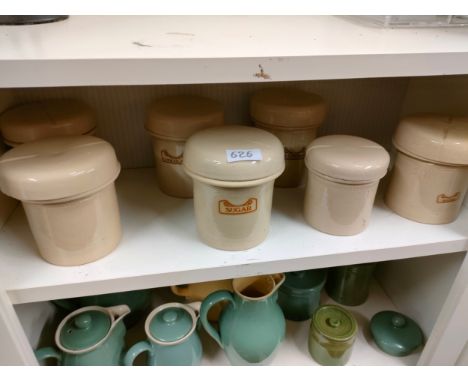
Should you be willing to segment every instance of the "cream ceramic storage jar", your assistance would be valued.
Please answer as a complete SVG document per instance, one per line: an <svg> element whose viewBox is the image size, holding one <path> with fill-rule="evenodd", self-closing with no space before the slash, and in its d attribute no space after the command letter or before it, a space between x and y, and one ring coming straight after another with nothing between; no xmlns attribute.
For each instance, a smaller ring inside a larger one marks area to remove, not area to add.
<svg viewBox="0 0 468 382"><path fill-rule="evenodd" d="M187 142L184 157L184 169L193 180L194 188L194 203L197 228L202 241L212 247L227 250L243 250L256 246L266 238L269 228L274 180L284 171L284 155L281 143L274 135L257 128L245 126L224 126L207 129L194 134Z"/></svg>
<svg viewBox="0 0 468 382"><path fill-rule="evenodd" d="M313 227L320 231L334 235L353 235L362 232L368 225L379 181L386 173L389 163L389 155L383 147L369 140L359 137L344 135L331 135L317 138L307 147L305 162L308 169L308 179L305 196L304 215L307 222Z"/></svg>
<svg viewBox="0 0 468 382"><path fill-rule="evenodd" d="M121 237L121 230L119 212L114 183L120 171L120 165L110 144L98 138L89 136L61 137L49 138L21 145L9 151L0 158L0 188L6 194L22 201L30 227L40 253L45 260L55 265L79 265L94 261L106 255L116 247Z"/></svg>
<svg viewBox="0 0 468 382"><path fill-rule="evenodd" d="M326 106L324 100L318 95L294 88L268 88L257 91L250 99L250 114L256 126L272 133L278 137L284 146L285 164L285 172L275 181L275 186L282 187L298 187L302 182L304 171L304 164L305 150L308 144L316 137L318 129L323 122L326 114Z"/></svg>
<svg viewBox="0 0 468 382"><path fill-rule="evenodd" d="M222 105L215 101L204 97L192 95L179 95L162 98L152 103L147 116L146 129L152 137L156 171L160 189L168 195L181 198L192 198L193 187L191 178L185 174L182 166L185 142L194 133L205 128L222 125L224 121L224 114Z"/></svg>
<svg viewBox="0 0 468 382"><path fill-rule="evenodd" d="M54 99L50 100L32 102L19 105L12 108L3 113L0 117L0 129L5 142L9 146L14 147L20 144L34 141L45 138L59 136L68 136L91 135L95 132L96 120L93 110L86 104L78 100L68 99Z"/></svg>
<svg viewBox="0 0 468 382"><path fill-rule="evenodd" d="M404 217L418 222L432 224L444 224L454 221L458 216L468 185L468 117L452 117L434 114L417 114L403 118L398 126L393 138L393 143L397 151L396 157L385 199L386 204L395 212Z"/></svg>

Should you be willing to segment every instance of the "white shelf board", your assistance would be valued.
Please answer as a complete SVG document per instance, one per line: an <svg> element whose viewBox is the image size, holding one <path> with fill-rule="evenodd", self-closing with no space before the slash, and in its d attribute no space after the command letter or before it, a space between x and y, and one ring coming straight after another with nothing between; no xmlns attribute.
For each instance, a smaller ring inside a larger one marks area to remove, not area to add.
<svg viewBox="0 0 468 382"><path fill-rule="evenodd" d="M373 339L369 329L370 321L373 315L380 311L387 310L397 310L392 302L374 279L370 289L369 297L365 303L359 306L352 307L348 306L342 306L352 313L358 322L358 331L350 359L346 365L353 366L391 366L416 365L421 353L421 348L406 357L394 357L385 353L378 348ZM272 366L320 366L310 355L308 349L308 340L310 324L310 320L300 322L286 321L286 335L271 363ZM222 366L231 364L224 353L216 343L203 330L202 337L204 356L202 365ZM322 290L321 304L338 304L328 296Z"/></svg>
<svg viewBox="0 0 468 382"><path fill-rule="evenodd" d="M158 190L153 169L124 170L117 183L123 230L123 240L114 252L102 259L86 265L71 267L54 266L44 261L38 254L21 206L16 210L0 232L0 278L2 286L8 293L13 303L22 303L77 296L97 294L259 274L335 266L339 265L415 257L462 251L467 248L468 209L464 208L456 222L445 225L428 225L416 223L398 216L385 207L381 201L377 199L368 229L359 235L348 237L331 236L317 231L306 224L302 216L303 189L275 189L270 234L261 245L246 251L229 252L211 248L202 243L197 237L192 200L183 200L166 196Z"/></svg>
<svg viewBox="0 0 468 382"><path fill-rule="evenodd" d="M67 20L50 24L23 26L0 26L0 87L20 87L208 83L285 81L300 80L463 74L468 73L468 28L450 28L384 29L362 25L351 18L327 16L72 16ZM256 76L260 64L264 68L265 77Z"/></svg>

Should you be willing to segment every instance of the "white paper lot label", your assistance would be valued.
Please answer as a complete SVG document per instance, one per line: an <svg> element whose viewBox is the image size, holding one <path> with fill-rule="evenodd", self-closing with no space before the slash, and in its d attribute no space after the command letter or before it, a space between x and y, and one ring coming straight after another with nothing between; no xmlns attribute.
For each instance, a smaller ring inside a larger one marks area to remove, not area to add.
<svg viewBox="0 0 468 382"><path fill-rule="evenodd" d="M247 161L259 161L263 159L262 154L260 149L236 149L234 150L226 150L226 154L227 162L232 163L230 162Z"/></svg>

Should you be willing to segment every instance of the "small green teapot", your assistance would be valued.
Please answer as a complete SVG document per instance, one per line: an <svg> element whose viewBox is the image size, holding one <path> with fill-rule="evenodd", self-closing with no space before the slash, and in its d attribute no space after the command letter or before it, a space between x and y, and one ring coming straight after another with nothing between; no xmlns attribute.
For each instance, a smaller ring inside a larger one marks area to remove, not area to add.
<svg viewBox="0 0 468 382"><path fill-rule="evenodd" d="M107 308L96 306L90 306L76 310L64 318L59 325L55 333L55 342L58 349L51 347L40 348L34 353L39 362L49 358L56 358L59 365L68 366L102 366L121 365L126 329L122 320L130 311L127 305L120 305Z"/></svg>
<svg viewBox="0 0 468 382"><path fill-rule="evenodd" d="M148 352L148 366L185 366L200 365L202 357L202 345L196 330L197 329L198 313L192 306L200 303L193 303L189 305L178 303L167 303L156 308L150 313L145 322L145 331L148 339L137 343L131 347L125 355L124 362L125 366L132 366L135 359L138 355L144 352Z"/></svg>

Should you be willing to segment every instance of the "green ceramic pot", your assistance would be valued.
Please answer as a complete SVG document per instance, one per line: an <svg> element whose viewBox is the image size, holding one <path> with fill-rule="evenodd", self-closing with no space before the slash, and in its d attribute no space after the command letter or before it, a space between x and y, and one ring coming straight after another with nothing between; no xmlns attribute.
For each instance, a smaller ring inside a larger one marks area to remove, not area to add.
<svg viewBox="0 0 468 382"><path fill-rule="evenodd" d="M369 289L376 263L369 263L367 264L351 265L332 268L328 269L328 276L325 288L328 295L339 304L350 306L354 306L362 304L367 300L369 293Z"/></svg>
<svg viewBox="0 0 468 382"><path fill-rule="evenodd" d="M201 304L200 318L203 326L207 332L219 345L225 352L231 364L238 365L267 364L273 357L278 346L285 336L285 320L281 309L277 303L277 290L284 280L284 274L273 276L258 276L235 279L233 281L233 293L225 290L213 292ZM222 311L219 322L219 333L208 320L208 313L213 306L222 301L229 302Z"/></svg>
<svg viewBox="0 0 468 382"><path fill-rule="evenodd" d="M326 280L327 273L327 269L318 269L312 270L286 273L286 279L279 289L278 294L278 302L282 309L286 319L296 321L302 321L310 319L315 310L319 306L320 298L320 294Z"/></svg>
<svg viewBox="0 0 468 382"><path fill-rule="evenodd" d="M92 306L76 310L62 320L55 333L55 341L57 348L49 347L38 349L35 354L39 362L52 358L57 360L58 365L65 366L117 366L122 364L122 358L126 329L122 320L130 311L126 304L107 308Z"/></svg>
<svg viewBox="0 0 468 382"><path fill-rule="evenodd" d="M338 366L345 365L351 356L352 348L357 332L357 323L352 314L340 306L330 305L324 305L317 309L312 317L309 335L308 345L310 354L316 362L322 365L333 366Z"/></svg>

